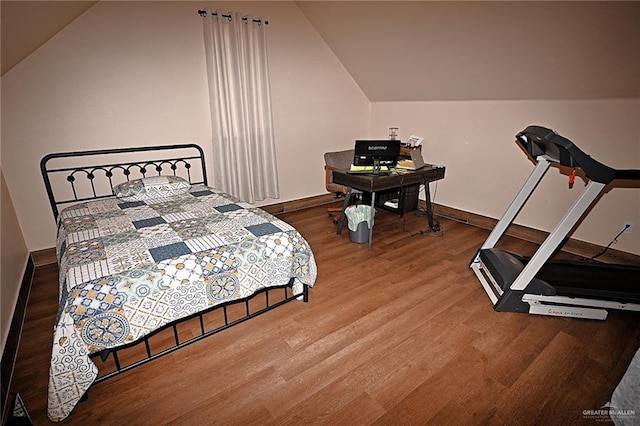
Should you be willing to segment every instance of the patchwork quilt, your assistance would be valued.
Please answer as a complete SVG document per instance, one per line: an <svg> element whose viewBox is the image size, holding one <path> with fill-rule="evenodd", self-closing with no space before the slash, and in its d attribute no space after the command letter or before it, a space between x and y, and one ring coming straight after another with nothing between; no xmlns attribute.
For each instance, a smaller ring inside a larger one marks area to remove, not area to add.
<svg viewBox="0 0 640 426"><path fill-rule="evenodd" d="M48 416L53 422L65 419L96 378L99 371L88 355L102 350L133 342L166 324L221 303L250 296L259 289L287 284L294 277L293 292L301 294L303 285L313 286L317 272L315 259L307 242L292 226L259 209L206 186L198 185L170 194L154 190L155 196L132 198L131 193L140 194L140 188L125 188L128 196L107 198L74 205L62 211L58 220L57 254L60 266L59 310L55 328L48 387Z"/></svg>

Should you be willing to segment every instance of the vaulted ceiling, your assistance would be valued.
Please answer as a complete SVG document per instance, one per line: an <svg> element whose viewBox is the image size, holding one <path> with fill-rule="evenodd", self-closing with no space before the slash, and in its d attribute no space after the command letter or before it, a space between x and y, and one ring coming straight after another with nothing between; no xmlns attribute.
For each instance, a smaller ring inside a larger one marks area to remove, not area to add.
<svg viewBox="0 0 640 426"><path fill-rule="evenodd" d="M93 1L0 1L1 23L1 71L2 75L34 51L90 7L97 2Z"/></svg>
<svg viewBox="0 0 640 426"><path fill-rule="evenodd" d="M467 2L451 1L364 1L299 1L299 7L363 90L371 101L473 100L512 99L581 99L640 96L640 2L474 1Z"/></svg>
<svg viewBox="0 0 640 426"><path fill-rule="evenodd" d="M477 100L482 99L584 99L640 96L640 2L565 2L351 1L297 1L297 5L371 101ZM2 75L93 5L96 1L2 1Z"/></svg>

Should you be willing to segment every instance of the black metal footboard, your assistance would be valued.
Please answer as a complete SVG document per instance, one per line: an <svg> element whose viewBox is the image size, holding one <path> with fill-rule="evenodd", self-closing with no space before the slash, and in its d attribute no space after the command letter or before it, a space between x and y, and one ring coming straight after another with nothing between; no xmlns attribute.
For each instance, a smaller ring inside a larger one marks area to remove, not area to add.
<svg viewBox="0 0 640 426"><path fill-rule="evenodd" d="M147 363L205 338L292 301L300 299L304 302L308 302L308 286L304 284L302 293L294 294L292 287L293 277L288 284L283 286L265 288L248 297L224 303L169 324L152 332L140 340L116 348L104 350L91 355L93 359L100 357L103 362L98 364L99 374L94 384L106 380L126 371ZM182 333L179 329L183 326Z"/></svg>

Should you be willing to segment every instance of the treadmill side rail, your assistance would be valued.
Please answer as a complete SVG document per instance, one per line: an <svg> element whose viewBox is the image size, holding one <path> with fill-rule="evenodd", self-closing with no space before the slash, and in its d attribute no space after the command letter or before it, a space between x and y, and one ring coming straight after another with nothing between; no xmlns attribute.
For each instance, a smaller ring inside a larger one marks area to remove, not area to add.
<svg viewBox="0 0 640 426"><path fill-rule="evenodd" d="M529 303L538 303L580 306L587 306L601 308L606 308L622 310L640 311L640 304L632 303L622 303L613 301L585 298L561 296L549 296L530 294L523 295L523 300Z"/></svg>
<svg viewBox="0 0 640 426"><path fill-rule="evenodd" d="M529 313L534 314L550 316L556 316L587 319L606 320L608 312L604 309L598 309L574 306L552 305L547 304L535 301L528 301L530 305Z"/></svg>
<svg viewBox="0 0 640 426"><path fill-rule="evenodd" d="M490 278L492 280L490 276L486 276L484 275L482 266L478 256L476 258L471 264L471 268L479 280L489 298L494 306L497 302L499 297L502 293L495 281L492 283L489 282Z"/></svg>

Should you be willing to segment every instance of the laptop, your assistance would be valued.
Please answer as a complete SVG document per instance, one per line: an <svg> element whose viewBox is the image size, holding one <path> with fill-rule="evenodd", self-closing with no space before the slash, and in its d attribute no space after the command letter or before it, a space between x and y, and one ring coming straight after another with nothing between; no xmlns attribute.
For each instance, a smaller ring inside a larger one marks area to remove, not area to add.
<svg viewBox="0 0 640 426"><path fill-rule="evenodd" d="M422 156L422 153L420 149L413 149L410 153L411 159L404 160L398 161L396 167L398 168L410 170L418 170L426 166Z"/></svg>

